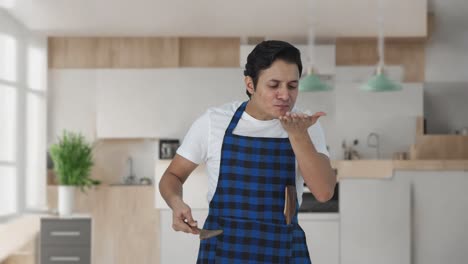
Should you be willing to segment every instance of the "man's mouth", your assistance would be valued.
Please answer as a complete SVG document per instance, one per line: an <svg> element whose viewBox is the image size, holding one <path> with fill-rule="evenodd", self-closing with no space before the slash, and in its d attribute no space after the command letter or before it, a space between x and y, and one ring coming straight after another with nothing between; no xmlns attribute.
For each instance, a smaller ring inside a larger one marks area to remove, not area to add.
<svg viewBox="0 0 468 264"><path fill-rule="evenodd" d="M275 105L275 107L277 107L281 109L289 109L289 105Z"/></svg>

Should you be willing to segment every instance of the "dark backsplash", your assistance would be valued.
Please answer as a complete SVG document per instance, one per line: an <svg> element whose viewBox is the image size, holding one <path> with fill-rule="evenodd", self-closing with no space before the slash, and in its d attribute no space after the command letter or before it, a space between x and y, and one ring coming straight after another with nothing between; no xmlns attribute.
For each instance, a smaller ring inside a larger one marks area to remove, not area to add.
<svg viewBox="0 0 468 264"><path fill-rule="evenodd" d="M335 187L335 189L333 197L328 201L324 203L320 202L315 198L313 194L308 192L303 194L303 200L301 205L299 209L299 212L310 213L338 213L339 211L339 183L337 183Z"/></svg>

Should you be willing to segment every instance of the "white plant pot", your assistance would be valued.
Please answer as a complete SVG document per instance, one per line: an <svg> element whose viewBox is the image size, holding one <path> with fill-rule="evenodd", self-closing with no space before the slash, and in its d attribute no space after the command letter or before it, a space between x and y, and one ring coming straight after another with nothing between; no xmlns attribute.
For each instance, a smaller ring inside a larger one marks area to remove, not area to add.
<svg viewBox="0 0 468 264"><path fill-rule="evenodd" d="M75 186L71 186L61 185L58 188L58 210L59 216L71 216L73 212L74 198Z"/></svg>

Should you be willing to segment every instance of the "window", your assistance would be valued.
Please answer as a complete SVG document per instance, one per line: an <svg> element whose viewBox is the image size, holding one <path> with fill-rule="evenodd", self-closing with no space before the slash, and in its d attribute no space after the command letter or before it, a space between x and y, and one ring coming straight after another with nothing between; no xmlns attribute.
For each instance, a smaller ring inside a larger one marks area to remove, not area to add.
<svg viewBox="0 0 468 264"><path fill-rule="evenodd" d="M17 179L18 175L17 170L18 165L17 154L17 104L18 98L17 94L18 88L15 86L16 82L16 47L17 45L15 39L9 35L0 33L0 217L14 214L18 211L17 194Z"/></svg>
<svg viewBox="0 0 468 264"><path fill-rule="evenodd" d="M14 165L16 158L16 118L17 98L16 91L15 87L0 84L0 123L2 128L0 131L0 162L3 166L10 165Z"/></svg>
<svg viewBox="0 0 468 264"><path fill-rule="evenodd" d="M15 82L17 77L17 41L13 36L0 32L0 80L11 82Z"/></svg>
<svg viewBox="0 0 468 264"><path fill-rule="evenodd" d="M31 209L45 207L46 203L45 197L46 183L46 163L45 150L46 152L45 139L46 135L45 126L46 121L45 118L46 107L44 95L27 92L26 109L26 143L26 174L25 183L26 188L25 192L26 196L26 208Z"/></svg>
<svg viewBox="0 0 468 264"><path fill-rule="evenodd" d="M32 35L23 28L8 28L8 33L0 31L0 221L22 213L30 209L34 210L46 208L46 113L47 83L46 79L47 73L46 41L45 37ZM4 15L0 13L0 19L5 19ZM6 19L13 20L7 15Z"/></svg>

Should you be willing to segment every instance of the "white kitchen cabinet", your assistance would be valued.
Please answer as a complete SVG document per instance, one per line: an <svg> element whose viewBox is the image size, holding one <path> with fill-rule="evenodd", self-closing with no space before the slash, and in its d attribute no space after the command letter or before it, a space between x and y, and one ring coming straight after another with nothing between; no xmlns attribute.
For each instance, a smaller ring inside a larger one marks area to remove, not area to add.
<svg viewBox="0 0 468 264"><path fill-rule="evenodd" d="M128 72L117 73L112 71L100 71L98 75L97 104L97 136L100 138L111 138L154 137L158 129L156 121L154 117L157 112L157 105L158 91L149 85L144 85L142 78L138 79Z"/></svg>
<svg viewBox="0 0 468 264"><path fill-rule="evenodd" d="M390 179L340 179L340 238L341 264L378 264L409 264L411 260L411 217L410 194L410 186L406 181L396 178Z"/></svg>
<svg viewBox="0 0 468 264"><path fill-rule="evenodd" d="M189 234L182 232L177 232L172 229L172 210L160 210L160 216L161 230L160 234L161 256L161 264L188 263L195 263L198 255L199 245L200 241L198 235ZM192 209L192 215L194 219L198 221L199 227L203 226L205 220L208 214L208 210L200 210Z"/></svg>
<svg viewBox="0 0 468 264"><path fill-rule="evenodd" d="M468 222L468 196L465 189L468 185L468 171L457 170L447 171L429 171L425 170L417 171L395 171L395 177L400 180L406 180L407 184L411 186L412 214L412 263L419 264L460 263L467 263L468 257L468 229L465 227Z"/></svg>
<svg viewBox="0 0 468 264"><path fill-rule="evenodd" d="M63 130L67 130L82 133L87 139L91 141L95 140L96 134L96 85L97 74L95 70L89 69L49 69L49 98L47 103L48 113L47 119L48 127L48 136L47 140L48 144L56 141L58 136L62 135Z"/></svg>
<svg viewBox="0 0 468 264"><path fill-rule="evenodd" d="M140 138L144 137L161 138L182 138L194 120L203 114L206 109L212 106L219 105L230 101L246 99L243 81L243 74L241 68L165 68L163 69L106 69L97 71L97 137L102 138Z"/></svg>
<svg viewBox="0 0 468 264"><path fill-rule="evenodd" d="M299 213L299 222L306 235L307 243L310 256L313 264L339 264L340 260L339 239L340 235L339 230L339 222L340 218L338 213Z"/></svg>

